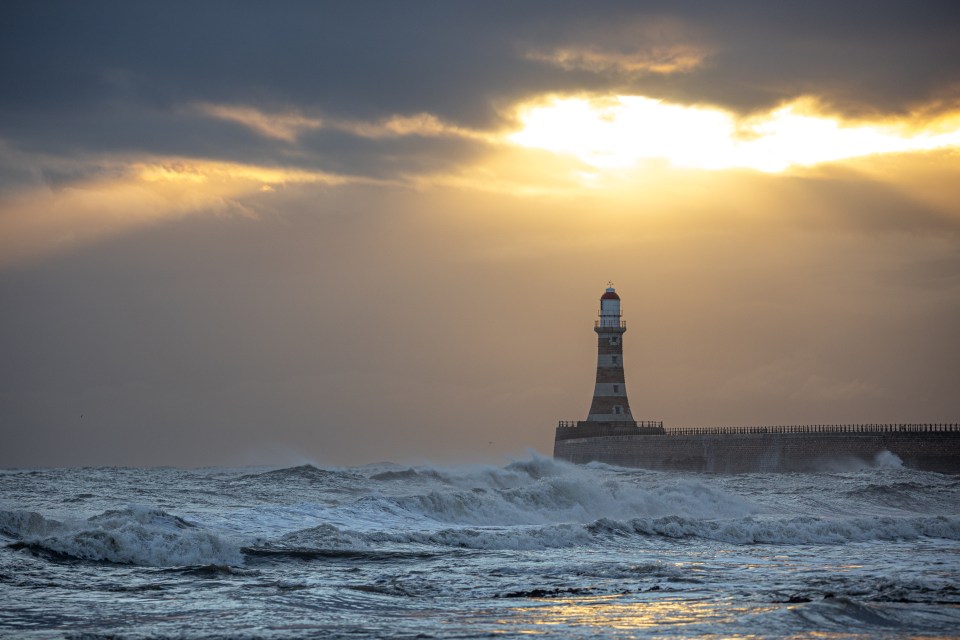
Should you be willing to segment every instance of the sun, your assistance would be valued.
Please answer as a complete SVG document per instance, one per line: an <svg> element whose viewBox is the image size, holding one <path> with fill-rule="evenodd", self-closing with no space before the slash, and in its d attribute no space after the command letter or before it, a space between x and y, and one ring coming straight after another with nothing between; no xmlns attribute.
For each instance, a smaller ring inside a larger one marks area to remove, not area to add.
<svg viewBox="0 0 960 640"><path fill-rule="evenodd" d="M743 168L769 172L781 172L793 166L806 166L865 155L929 150L960 145L960 114L942 118L934 122L918 123L901 120L871 123L850 123L818 113L816 102L810 99L799 99L762 114L741 119L731 112L716 107L681 105L641 96L617 96L606 97L560 96L518 106L517 114L521 129L508 135L508 141L517 145L571 155L597 169L626 169L648 159L664 159L677 167L711 170Z"/></svg>

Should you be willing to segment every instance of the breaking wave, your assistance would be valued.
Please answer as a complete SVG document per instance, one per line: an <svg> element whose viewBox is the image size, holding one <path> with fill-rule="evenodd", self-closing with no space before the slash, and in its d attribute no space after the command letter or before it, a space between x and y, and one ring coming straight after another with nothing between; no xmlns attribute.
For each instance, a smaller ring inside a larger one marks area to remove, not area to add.
<svg viewBox="0 0 960 640"><path fill-rule="evenodd" d="M486 468L453 474L440 471L400 473L425 492L397 496L371 495L317 515L325 522L289 533L266 544L262 549L274 552L318 553L369 552L411 545L435 548L493 550L529 550L617 544L621 540L629 544L658 539L701 539L739 545L767 544L798 545L880 541L907 541L925 538L960 540L960 515L934 516L899 512L903 515L860 516L846 512L809 514L767 508L738 495L695 479L618 472L604 473L535 459L498 469ZM923 487L908 483L892 484L907 494ZM856 490L861 493L884 492L884 487L868 485ZM392 473L379 481L392 484L402 479Z"/></svg>
<svg viewBox="0 0 960 640"><path fill-rule="evenodd" d="M700 539L738 545L767 544L797 545L879 541L907 541L925 538L960 540L960 517L945 506L955 496L953 486L941 486L943 481L921 483L912 473L877 471L863 477L854 473L834 481L839 491L821 492L818 501L790 501L777 496L802 494L811 476L778 477L783 486L762 502L756 491L742 495L741 480L733 479L725 485L710 478L592 466L580 467L537 456L501 467L417 468L374 468L363 474L352 471L328 471L307 465L239 477L249 485L284 483L283 491L301 486L295 502L261 504L215 517L213 529L158 509L138 506L102 513L86 519L59 521L28 511L0 511L0 534L13 539L13 545L55 558L154 566L240 566L246 557L371 557L384 553L413 553L424 548L494 550L526 550L635 544L666 539ZM323 485L327 495L345 483L360 494L341 500L327 501L314 486ZM863 515L862 506L884 505L882 515Z"/></svg>
<svg viewBox="0 0 960 640"><path fill-rule="evenodd" d="M0 531L17 540L12 546L55 558L154 566L213 565L241 564L243 558L238 546L197 525L158 509L135 506L126 509L108 511L84 520L65 522L48 519L37 513L18 511L0 511Z"/></svg>
<svg viewBox="0 0 960 640"><path fill-rule="evenodd" d="M380 509L395 516L429 520L437 523L497 526L566 523L584 523L606 517L615 518L680 514L700 518L742 516L759 512L759 506L739 496L694 480L680 479L649 487L642 487L613 477L605 478L590 470L559 464L549 459L536 459L514 463L504 468L487 468L456 476L433 472L440 476L441 486L427 487L427 492L393 497L375 496L364 500L364 509Z"/></svg>
<svg viewBox="0 0 960 640"><path fill-rule="evenodd" d="M960 516L935 516L901 511L880 516L862 516L849 509L849 500L863 504L874 493L888 501L915 502L925 488L919 484L862 485L840 497L848 509L821 506L811 515L795 506L762 505L706 479L617 469L576 466L537 456L502 467L417 468L377 470L367 477L369 493L355 500L313 512L318 524L288 533L253 548L274 552L319 553L370 552L406 545L483 550L528 550L616 544L617 539L700 539L740 545L761 544L842 544L848 542L914 540L921 538L960 540Z"/></svg>

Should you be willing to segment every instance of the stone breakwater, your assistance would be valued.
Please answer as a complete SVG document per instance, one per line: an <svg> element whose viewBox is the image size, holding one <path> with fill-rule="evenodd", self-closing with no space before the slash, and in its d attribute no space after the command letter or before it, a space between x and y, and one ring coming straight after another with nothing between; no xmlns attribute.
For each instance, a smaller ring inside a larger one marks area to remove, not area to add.
<svg viewBox="0 0 960 640"><path fill-rule="evenodd" d="M558 428L554 451L555 458L577 463L599 462L625 467L727 473L817 471L838 469L850 464L875 463L885 451L896 455L905 467L960 475L960 428L948 428L940 431L907 430L762 432L760 428L711 432L704 430L679 430L662 434L597 435L590 437L577 437L576 429Z"/></svg>

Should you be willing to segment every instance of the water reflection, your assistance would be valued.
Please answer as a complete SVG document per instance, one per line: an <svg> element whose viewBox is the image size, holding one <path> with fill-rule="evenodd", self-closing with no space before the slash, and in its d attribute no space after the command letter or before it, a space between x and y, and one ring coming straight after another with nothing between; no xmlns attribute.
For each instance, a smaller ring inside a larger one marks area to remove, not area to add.
<svg viewBox="0 0 960 640"><path fill-rule="evenodd" d="M778 605L752 604L748 605L731 600L704 599L691 599L688 593L686 597L665 597L640 599L636 596L616 595L552 599L530 606L512 608L510 616L499 618L498 624L509 627L509 633L556 633L559 627L591 629L591 633L603 632L607 633L659 627L676 627L696 624L706 626L734 622L748 615L755 615L776 609Z"/></svg>

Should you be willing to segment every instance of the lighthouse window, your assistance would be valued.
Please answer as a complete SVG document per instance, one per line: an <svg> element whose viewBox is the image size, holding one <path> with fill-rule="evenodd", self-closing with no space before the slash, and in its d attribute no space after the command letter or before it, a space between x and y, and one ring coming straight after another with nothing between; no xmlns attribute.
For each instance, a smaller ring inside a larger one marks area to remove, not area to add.
<svg viewBox="0 0 960 640"><path fill-rule="evenodd" d="M618 415L622 414L622 407L618 405L616 406L614 406L614 413Z"/></svg>
<svg viewBox="0 0 960 640"><path fill-rule="evenodd" d="M612 357L611 355L612 364L618 364L618 356L614 355Z"/></svg>
<svg viewBox="0 0 960 640"><path fill-rule="evenodd" d="M613 392L615 393L619 393L619 385L615 384L613 386Z"/></svg>
<svg viewBox="0 0 960 640"><path fill-rule="evenodd" d="M619 342L619 338L617 337L611 337L609 340L610 345L617 345Z"/></svg>

